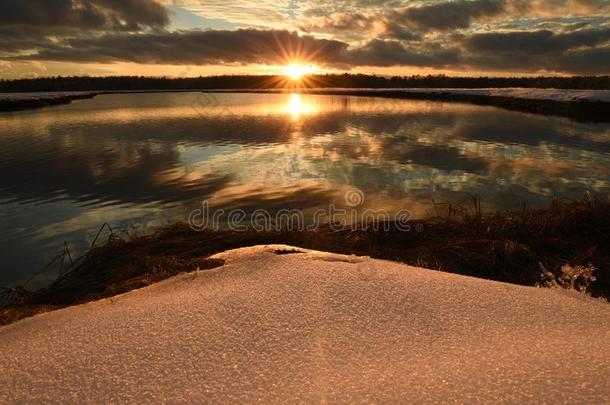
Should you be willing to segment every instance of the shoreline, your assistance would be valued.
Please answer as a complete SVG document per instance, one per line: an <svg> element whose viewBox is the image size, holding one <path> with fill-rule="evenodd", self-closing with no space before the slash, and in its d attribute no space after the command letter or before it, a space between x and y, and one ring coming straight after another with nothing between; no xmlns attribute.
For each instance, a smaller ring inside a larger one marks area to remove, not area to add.
<svg viewBox="0 0 610 405"><path fill-rule="evenodd" d="M0 112L8 112L40 108L71 103L73 100L89 99L106 94L143 94L185 92L224 93L249 93L272 94L297 93L319 95L336 95L370 97L409 100L422 100L457 103L461 103L502 108L507 110L541 115L565 117L580 122L594 122L605 123L610 122L610 102L606 101L606 93L599 100L594 97L587 99L586 93L591 91L574 90L578 95L571 98L566 95L557 99L544 98L544 94L537 96L525 95L514 92L511 96L511 89L324 89L307 89L227 89L149 90L104 91L73 94L65 93L54 95L50 93L42 93L38 98L36 93L24 93L20 98L17 93L10 93L14 98L3 98L0 92ZM561 93L568 90L556 90ZM536 89L526 89L531 91Z"/></svg>
<svg viewBox="0 0 610 405"><path fill-rule="evenodd" d="M73 101L78 100L91 99L97 96L99 93L84 93L80 92L76 94L69 94L65 93L54 95L41 96L37 98L27 97L5 98L4 99L0 97L0 112L10 112L48 107L69 104Z"/></svg>
<svg viewBox="0 0 610 405"><path fill-rule="evenodd" d="M599 100L590 100L583 98L555 100L551 99L487 94L477 94L476 92L484 89L436 89L301 89L294 90L290 89L256 89L254 90L209 90L205 92L214 93L228 93L241 92L245 93L280 94L294 92L303 94L326 95L340 95L411 100L423 100L462 103L502 108L507 110L541 115L565 117L580 122L610 122L610 102ZM497 90L511 90L509 89L493 89Z"/></svg>
<svg viewBox="0 0 610 405"><path fill-rule="evenodd" d="M346 255L366 256L433 270L520 285L572 289L597 297L610 299L610 204L589 198L570 203L555 202L547 209L518 212L502 212L486 215L475 209L456 208L420 222L424 226L422 232L405 232L395 227L336 231L327 226L313 231L194 231L188 225L179 223L159 230L155 234L123 240L111 233L108 243L91 249L60 277L48 287L33 291L23 287L4 290L4 306L0 308L0 325L8 324L33 315L114 296L147 286L183 273L216 268L223 265L214 255L232 249L258 245L282 244Z"/></svg>

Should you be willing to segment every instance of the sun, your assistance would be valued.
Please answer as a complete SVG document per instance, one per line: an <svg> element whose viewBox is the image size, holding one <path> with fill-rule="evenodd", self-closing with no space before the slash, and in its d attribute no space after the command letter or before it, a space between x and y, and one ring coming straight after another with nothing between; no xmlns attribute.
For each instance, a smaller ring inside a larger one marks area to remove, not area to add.
<svg viewBox="0 0 610 405"><path fill-rule="evenodd" d="M284 67L284 75L295 81L299 81L305 76L312 73L316 70L315 66L304 65L296 63L292 63Z"/></svg>
<svg viewBox="0 0 610 405"><path fill-rule="evenodd" d="M269 77L263 82L262 87L271 88L282 88L295 90L309 88L325 87L324 73L325 69L314 64L306 63L307 59L286 58L286 64L268 65L264 69L272 72L265 74Z"/></svg>

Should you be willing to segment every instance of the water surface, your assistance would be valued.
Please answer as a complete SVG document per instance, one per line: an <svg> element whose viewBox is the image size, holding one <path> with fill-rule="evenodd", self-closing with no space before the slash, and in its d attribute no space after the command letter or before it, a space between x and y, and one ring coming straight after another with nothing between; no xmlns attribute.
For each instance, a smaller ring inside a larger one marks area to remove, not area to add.
<svg viewBox="0 0 610 405"><path fill-rule="evenodd" d="M144 230L185 219L206 200L212 209L240 208L249 213L261 207L272 211L287 208L310 211L333 204L345 207L344 193L353 189L361 190L365 198L362 208L382 208L392 212L406 208L421 217L432 210L432 201L467 205L472 195L480 196L487 210L546 206L553 197L579 199L587 190L606 195L609 190L610 124L577 123L561 118L539 116L464 104L338 96L274 94L232 94L166 93L105 95L67 105L31 111L0 114L0 285L23 282L55 256L66 240L73 251L84 249L105 221L117 228ZM54 269L34 281L41 284L55 276Z"/></svg>

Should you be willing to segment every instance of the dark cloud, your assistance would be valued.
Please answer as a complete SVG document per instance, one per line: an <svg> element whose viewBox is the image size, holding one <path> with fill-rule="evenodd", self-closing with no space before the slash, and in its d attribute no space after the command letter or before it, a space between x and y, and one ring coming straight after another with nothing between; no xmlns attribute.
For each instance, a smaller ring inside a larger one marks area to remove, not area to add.
<svg viewBox="0 0 610 405"><path fill-rule="evenodd" d="M410 41L414 40L421 39L421 35L420 35L410 28L400 24L392 21L387 21L385 27L385 31L384 35L389 38L401 40L406 41Z"/></svg>
<svg viewBox="0 0 610 405"><path fill-rule="evenodd" d="M545 144L576 150L594 151L602 154L610 152L610 141L604 137L597 138L585 124L574 124L572 132L566 132L565 125L561 120L551 122L544 116L529 116L528 120L514 120L515 112L493 109L493 110L472 112L470 118L461 122L459 126L456 125L455 136L462 139L508 145L513 144L531 146L537 146ZM496 124L502 122L501 126Z"/></svg>
<svg viewBox="0 0 610 405"><path fill-rule="evenodd" d="M321 31L325 32L363 30L369 29L373 26L376 16L372 15L370 16L362 13L357 12L353 13L335 13L319 18L313 17L313 22L302 27L307 31Z"/></svg>
<svg viewBox="0 0 610 405"><path fill-rule="evenodd" d="M6 27L0 25L0 52L17 52L30 49L34 49L45 43L49 43L49 42L45 33L37 30L19 26L15 27Z"/></svg>
<svg viewBox="0 0 610 405"><path fill-rule="evenodd" d="M610 29L587 29L558 34L548 30L477 34L464 38L463 42L468 52L466 58L471 66L495 69L525 71L537 71L542 70L583 74L608 74L610 70L610 48L603 45L610 41Z"/></svg>
<svg viewBox="0 0 610 405"><path fill-rule="evenodd" d="M340 57L348 47L347 43L331 40L317 39L311 36L301 36L294 32L278 30L264 30L243 29L239 30L156 32L144 34L112 34L91 38L71 38L66 45L48 46L30 59L62 61L91 62L107 62L124 61L145 64L218 64L240 63L249 64L261 63L265 64L284 63L293 60L316 62L331 61Z"/></svg>
<svg viewBox="0 0 610 405"><path fill-rule="evenodd" d="M442 67L459 63L459 50L455 49L446 49L435 46L432 44L424 49L407 48L399 41L387 41L376 39L361 47L343 54L343 61L351 65L367 66L392 66L401 65Z"/></svg>
<svg viewBox="0 0 610 405"><path fill-rule="evenodd" d="M158 144L144 141L137 144L123 141L121 150L107 146L111 142L119 142L116 138L98 137L101 141L96 143L101 147L87 150L66 148L60 139L51 134L50 138L35 145L15 144L6 151L11 154L0 162L0 197L33 202L47 201L60 195L64 199L69 199L82 203L91 202L141 204L157 202L168 203L175 203L191 199L207 198L230 184L233 179L228 175L207 176L199 179L179 178L164 182L160 181L166 173L179 165L180 154L175 146L170 143Z"/></svg>
<svg viewBox="0 0 610 405"><path fill-rule="evenodd" d="M556 66L558 71L575 72L585 74L608 74L610 71L610 47L603 47L599 48L595 48L570 51L563 54L558 57Z"/></svg>
<svg viewBox="0 0 610 405"><path fill-rule="evenodd" d="M321 14L321 9L309 10L307 14L314 21L302 27L308 32L355 33L363 35L376 24L384 28L383 37L404 40L411 40L420 38L419 32L450 30L460 28L468 28L474 20L484 17L497 15L505 11L505 0L458 0L416 7L393 8L368 13L348 11Z"/></svg>
<svg viewBox="0 0 610 405"><path fill-rule="evenodd" d="M66 39L110 32L138 31L162 28L170 24L168 10L155 0L0 0L0 52L9 54L57 46L65 43Z"/></svg>
<svg viewBox="0 0 610 405"><path fill-rule="evenodd" d="M527 15L536 16L562 16L589 15L599 13L603 13L608 10L609 4L607 0L508 0L512 13L518 16L523 16Z"/></svg>
<svg viewBox="0 0 610 405"><path fill-rule="evenodd" d="M430 167L447 172L458 171L471 173L486 172L490 163L481 157L464 155L456 148L445 145L409 145L399 144L397 145L389 145L393 147L384 149L384 153L388 159L394 160L400 163L413 163L419 165Z"/></svg>
<svg viewBox="0 0 610 405"><path fill-rule="evenodd" d="M533 71L542 70L562 72L603 74L609 71L608 47L602 47L610 38L610 29L591 29L558 34L548 31L477 34L471 36L457 35L445 44L438 42L421 43L414 41L407 43L403 41L375 39L359 47L351 47L343 41L321 39L288 31L242 29L233 31L159 31L135 34L129 33L116 33L84 38L72 38L60 43L47 43L41 46L37 53L24 56L16 56L6 60L25 60L110 63L115 62L132 62L142 64L171 64L175 65L210 64L284 64L293 60L343 68L357 66L409 66L458 69L468 65L473 68L511 71Z"/></svg>
<svg viewBox="0 0 610 405"><path fill-rule="evenodd" d="M475 34L465 40L466 46L470 49L479 52L510 52L533 53L538 54L545 53L562 52L572 48L583 47L591 47L602 44L610 40L610 29L589 29L560 34L557 34L549 30L529 31L519 31L504 33L493 33Z"/></svg>
<svg viewBox="0 0 610 405"><path fill-rule="evenodd" d="M0 27L28 26L37 31L43 30L51 33L55 30L66 29L125 30L137 30L147 27L161 27L169 24L169 16L166 9L154 0L1 0L0 5Z"/></svg>
<svg viewBox="0 0 610 405"><path fill-rule="evenodd" d="M36 54L15 58L17 59L107 63L120 61L144 64L229 64L233 63L250 64L283 64L293 60L335 66L389 66L402 65L442 67L457 63L459 59L459 51L453 48L448 50L430 43L424 48L406 48L400 41L387 41L376 39L359 48L350 48L347 43L334 40L319 39L289 31L243 29L232 31L196 31L156 32L144 34L112 34L91 38L72 38L65 44L49 44Z"/></svg>
<svg viewBox="0 0 610 405"><path fill-rule="evenodd" d="M478 18L497 15L503 12L505 4L504 0L458 0L425 6L405 8L392 14L389 18L396 22L401 22L407 25L423 30L447 30L459 28L468 28L473 20Z"/></svg>

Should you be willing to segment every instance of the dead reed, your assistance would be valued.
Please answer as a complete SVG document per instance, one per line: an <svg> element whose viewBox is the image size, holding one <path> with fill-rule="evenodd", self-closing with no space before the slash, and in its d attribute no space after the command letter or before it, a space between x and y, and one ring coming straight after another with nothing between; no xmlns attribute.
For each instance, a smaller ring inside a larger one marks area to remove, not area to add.
<svg viewBox="0 0 610 405"><path fill-rule="evenodd" d="M453 273L530 286L574 288L597 297L610 298L610 204L587 193L581 201L554 201L545 209L482 213L480 199L473 198L471 207L455 206L433 202L435 215L420 223L423 227L422 232L405 232L390 224L387 231L372 228L336 231L327 226L314 231L245 232L223 231L197 232L180 223L160 229L152 235L119 239L112 232L108 242L100 246L94 246L48 287L33 291L26 288L3 289L0 302L0 324L6 324L38 313L115 295L148 285L180 273L213 268L222 265L221 261L208 258L215 253L244 246L278 243L347 254L365 255Z"/></svg>

